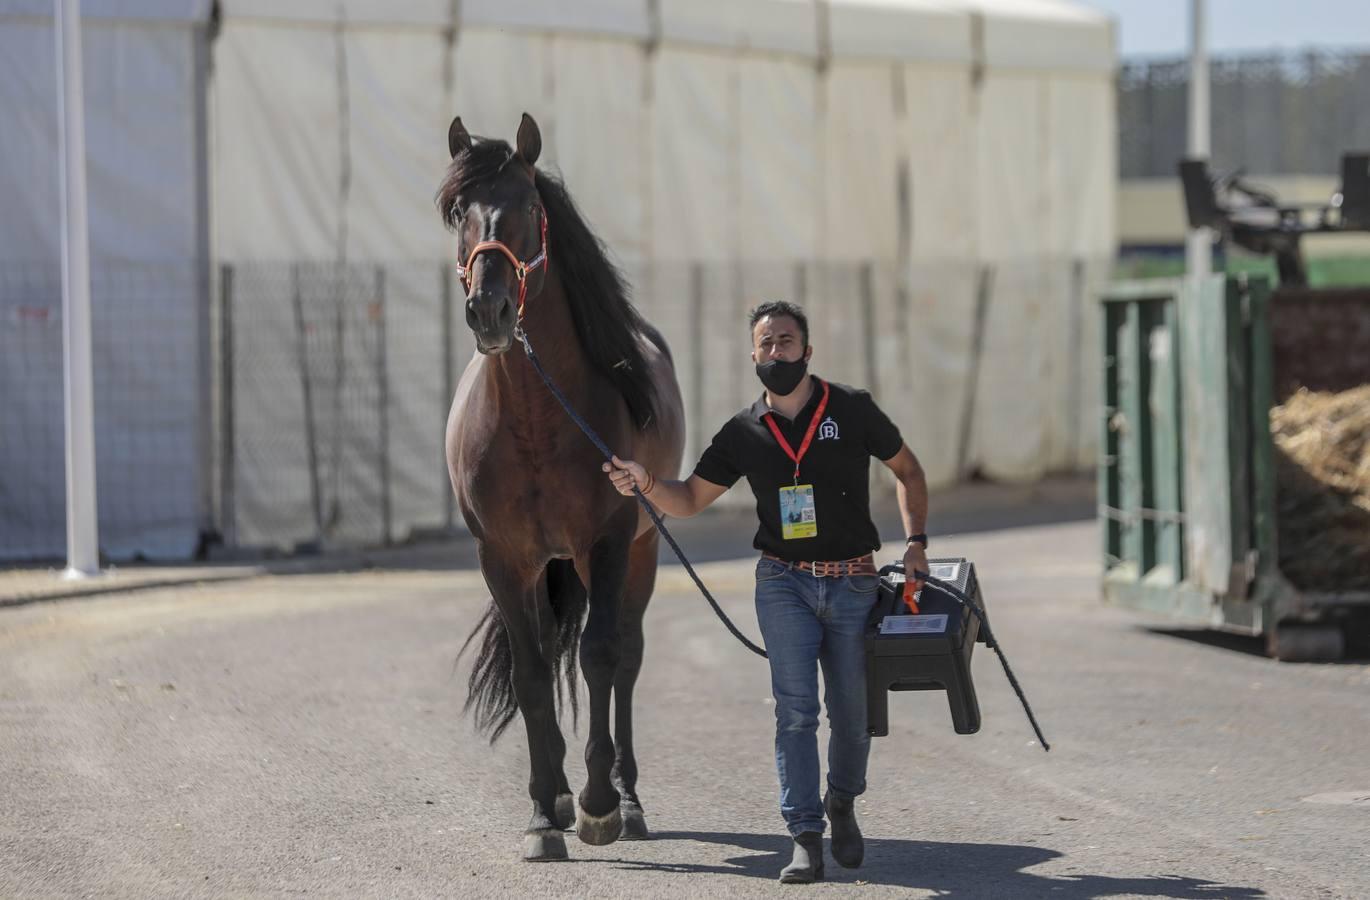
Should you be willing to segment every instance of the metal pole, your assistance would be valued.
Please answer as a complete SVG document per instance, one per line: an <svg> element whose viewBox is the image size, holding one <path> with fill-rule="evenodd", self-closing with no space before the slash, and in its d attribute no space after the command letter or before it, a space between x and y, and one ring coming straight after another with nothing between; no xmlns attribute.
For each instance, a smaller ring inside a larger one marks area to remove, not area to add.
<svg viewBox="0 0 1370 900"><path fill-rule="evenodd" d="M55 11L59 120L60 186L62 201L61 251L63 270L65 392L67 567L63 577L74 579L99 574L95 449L94 442L92 334L84 130L83 84L79 0L56 0Z"/></svg>
<svg viewBox="0 0 1370 900"><path fill-rule="evenodd" d="M863 353L865 360L865 388L877 398L881 397L879 387L878 344L876 334L876 321L874 275L874 265L872 261L866 261L860 264L859 273L859 291L861 310Z"/></svg>
<svg viewBox="0 0 1370 900"><path fill-rule="evenodd" d="M214 475L212 465L214 449L213 417L212 290L210 241L208 123L208 75L210 63L210 25L204 24L193 29L193 73L195 189L195 251L194 267L196 336L199 353L197 371L198 383L197 444L196 455L200 492L200 528L203 533L214 532Z"/></svg>
<svg viewBox="0 0 1370 900"><path fill-rule="evenodd" d="M992 265L985 264L979 268L972 329L970 355L957 448L957 478L963 480L968 478L973 468L971 464L971 439L973 434L978 387L989 310L992 294L995 270Z"/></svg>
<svg viewBox="0 0 1370 900"><path fill-rule="evenodd" d="M455 384L453 340L453 294L451 265L443 264L441 268L441 323L443 374L443 395L439 421L443 423L444 459L445 455L445 427L454 398ZM442 483L446 486L444 493L444 526L449 532L455 527L455 495L444 461Z"/></svg>
<svg viewBox="0 0 1370 900"><path fill-rule="evenodd" d="M393 540L393 505L391 475L390 439L388 359L385 269L379 264L374 271L374 305L375 336L377 348L375 363L377 380L379 425L378 472L380 485L382 520L382 540L384 545L390 545Z"/></svg>
<svg viewBox="0 0 1370 900"><path fill-rule="evenodd" d="M235 390L235 368L233 294L234 268L229 264L222 264L220 272L220 395L219 524L224 545L231 548L237 546L236 493Z"/></svg>
<svg viewBox="0 0 1370 900"><path fill-rule="evenodd" d="M1072 472L1082 465L1078 458L1081 423L1081 398L1084 376L1081 364L1086 351L1081 345L1083 312L1085 300L1085 261L1079 257L1071 260L1070 275L1070 316L1068 327L1067 444L1066 464Z"/></svg>
<svg viewBox="0 0 1370 900"><path fill-rule="evenodd" d="M305 435L310 482L311 506L315 528L315 539L311 548L315 552L322 551L324 539L324 523L316 422L310 373L307 335L309 330L304 316L300 263L291 265L292 296L296 331L296 346L303 399Z"/></svg>
<svg viewBox="0 0 1370 900"><path fill-rule="evenodd" d="M705 368L704 359L705 348L704 329L705 274L703 262L692 262L689 267L690 283L689 314L690 389L688 397L687 433L696 436L695 441L702 440L705 433L704 372Z"/></svg>
<svg viewBox="0 0 1370 900"><path fill-rule="evenodd" d="M1211 152L1209 70L1205 22L1205 0L1191 0L1191 39L1189 73L1187 156L1192 159L1209 159ZM1186 271L1191 279L1198 280L1210 275L1212 267L1212 229L1206 228L1191 229L1186 238Z"/></svg>

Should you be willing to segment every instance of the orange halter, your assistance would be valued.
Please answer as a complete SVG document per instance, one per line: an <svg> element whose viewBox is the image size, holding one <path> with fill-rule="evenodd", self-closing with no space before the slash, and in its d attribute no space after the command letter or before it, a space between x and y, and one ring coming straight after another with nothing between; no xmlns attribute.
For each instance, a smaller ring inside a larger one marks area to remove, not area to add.
<svg viewBox="0 0 1370 900"><path fill-rule="evenodd" d="M541 212L541 246L538 254L526 263L518 259L506 244L498 240L482 241L473 248L465 264L457 263L457 272L465 290L469 293L470 289L469 277L478 256L486 252L498 252L504 255L512 265L519 282L519 293L517 315L519 321L523 319L527 288L527 277L530 272L546 264L548 260L547 241L547 216L544 208Z"/></svg>

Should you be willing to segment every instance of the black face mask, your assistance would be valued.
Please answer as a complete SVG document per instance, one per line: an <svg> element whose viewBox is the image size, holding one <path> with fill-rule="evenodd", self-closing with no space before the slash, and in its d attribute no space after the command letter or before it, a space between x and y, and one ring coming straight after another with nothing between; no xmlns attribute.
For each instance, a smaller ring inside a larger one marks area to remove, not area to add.
<svg viewBox="0 0 1370 900"><path fill-rule="evenodd" d="M770 360L756 365L756 373L766 389L774 395L785 396L793 392L799 385L807 371L807 361L802 359L794 361Z"/></svg>

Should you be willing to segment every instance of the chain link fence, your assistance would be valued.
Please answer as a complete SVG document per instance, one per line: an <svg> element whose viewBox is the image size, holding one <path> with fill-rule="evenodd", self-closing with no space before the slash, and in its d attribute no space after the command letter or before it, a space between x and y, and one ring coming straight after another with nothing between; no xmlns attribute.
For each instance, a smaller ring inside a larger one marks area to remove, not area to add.
<svg viewBox="0 0 1370 900"><path fill-rule="evenodd" d="M793 298L807 306L816 353L815 371L834 380L870 388L897 421L936 481L966 477L989 461L989 474L1019 473L1019 477L1092 466L1097 344L1094 297L1109 274L1108 259L1053 259L994 265L938 264L902 268L874 263L709 264L684 262L625 267L639 306L670 342L688 419L687 471L719 425L759 393L747 354L746 310L767 297ZM420 532L462 528L445 471L443 435L457 379L475 350L449 262L374 264L229 264L217 272L214 338L214 518L225 545L308 549L327 545L389 543ZM743 487L724 502L751 503Z"/></svg>
<svg viewBox="0 0 1370 900"><path fill-rule="evenodd" d="M215 457L216 515L223 541L229 545L274 545L306 550L328 544L386 544L417 529L450 527L455 523L443 458L442 437L458 359L464 360L474 348L468 330L452 326L450 267L433 264L342 265L297 263L226 265L219 270L215 323L216 421Z"/></svg>
<svg viewBox="0 0 1370 900"><path fill-rule="evenodd" d="M1344 151L1370 148L1370 53L1320 49L1296 53L1220 56L1211 58L1212 158L1215 171L1241 168L1257 174L1336 174ZM1120 68L1118 93L1120 173L1123 178L1176 175L1177 161L1186 154L1188 61L1179 59L1124 63Z"/></svg>
<svg viewBox="0 0 1370 900"><path fill-rule="evenodd" d="M186 558L209 546L294 550L400 542L418 533L462 528L446 472L443 435L457 380L475 350L450 261L351 264L232 263L206 274L197 264L131 265L96 263L92 271L99 536L105 558ZM744 316L764 298L794 298L808 309L817 374L870 390L895 420L936 484L976 475L1021 479L1092 466L1098 365L1096 296L1109 275L1110 259L1025 259L1006 263L664 262L625 265L639 307L670 343L687 417L687 471L722 422L758 396ZM59 266L0 264L0 559L61 558L65 542L62 307ZM751 504L744 485L722 502Z"/></svg>
<svg viewBox="0 0 1370 900"><path fill-rule="evenodd" d="M203 414L209 395L206 316L201 270L194 262L124 263L96 260L91 265L92 333L98 520L101 548L110 557L186 558L194 553L206 520L209 417ZM61 557L66 543L63 312L61 269L57 263L0 263L0 560Z"/></svg>

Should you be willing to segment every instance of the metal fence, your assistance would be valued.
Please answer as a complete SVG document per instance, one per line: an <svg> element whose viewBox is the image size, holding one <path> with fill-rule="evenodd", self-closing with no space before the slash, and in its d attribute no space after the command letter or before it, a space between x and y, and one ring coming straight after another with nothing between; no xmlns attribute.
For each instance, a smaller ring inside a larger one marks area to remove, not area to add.
<svg viewBox="0 0 1370 900"><path fill-rule="evenodd" d="M132 266L97 261L92 270L99 546L107 559L187 558L206 545L290 549L399 542L418 532L461 528L445 469L443 434L456 381L475 350L450 262L428 261L351 264L233 263L206 274L195 262ZM746 311L762 299L788 297L807 306L817 371L831 380L870 388L916 449L932 480L943 484L981 471L991 477L1032 478L1046 471L1087 467L1093 463L1097 314L1093 301L1111 268L1111 259L1025 258L992 264L795 261L660 262L624 266L638 306L670 342L687 417L686 465L692 464L718 427L759 393L747 354ZM0 264L0 559L61 558L65 544L63 383L60 273L56 265ZM750 504L745 486L725 496L723 503Z"/></svg>
<svg viewBox="0 0 1370 900"><path fill-rule="evenodd" d="M201 269L192 262L126 263L94 259L91 270L94 396L98 516L101 548L116 559L137 556L183 558L195 552L208 495L206 462L210 420L202 412L210 388L204 362L207 338ZM58 263L0 262L0 559L60 558L65 548L65 463L62 281Z"/></svg>
<svg viewBox="0 0 1370 900"><path fill-rule="evenodd" d="M1052 259L993 265L935 264L903 268L872 263L656 264L648 268L626 267L640 307L670 341L687 413L686 465L691 464L718 426L755 396L744 318L746 309L765 297L788 297L806 304L822 375L870 388L905 431L934 477L942 481L969 474L989 456L1005 460L1001 465L1075 470L1093 464L1093 441L1089 413L1095 402L1094 297L1108 275L1110 259ZM217 274L214 338L214 520L226 545L295 547L389 543L419 531L461 528L446 474L442 439L455 383L474 350L448 263L418 262L355 265L225 264ZM1026 423L1019 447L1013 415ZM751 502L744 490L730 496L731 502Z"/></svg>
<svg viewBox="0 0 1370 900"><path fill-rule="evenodd" d="M416 529L452 527L453 512L442 456L442 435L457 362L470 354L469 332L452 326L450 267L433 264L295 264L225 265L219 270L215 322L215 516L223 542L230 545L279 545L307 548L330 544L387 543Z"/></svg>
<svg viewBox="0 0 1370 900"><path fill-rule="evenodd" d="M1343 151L1370 148L1370 52L1310 50L1306 52L1212 57L1211 63L1212 159L1217 171L1241 167L1258 174L1336 174ZM1120 171L1122 177L1175 176L1177 161L1186 153L1188 62L1176 59L1124 63L1120 69L1118 95Z"/></svg>

